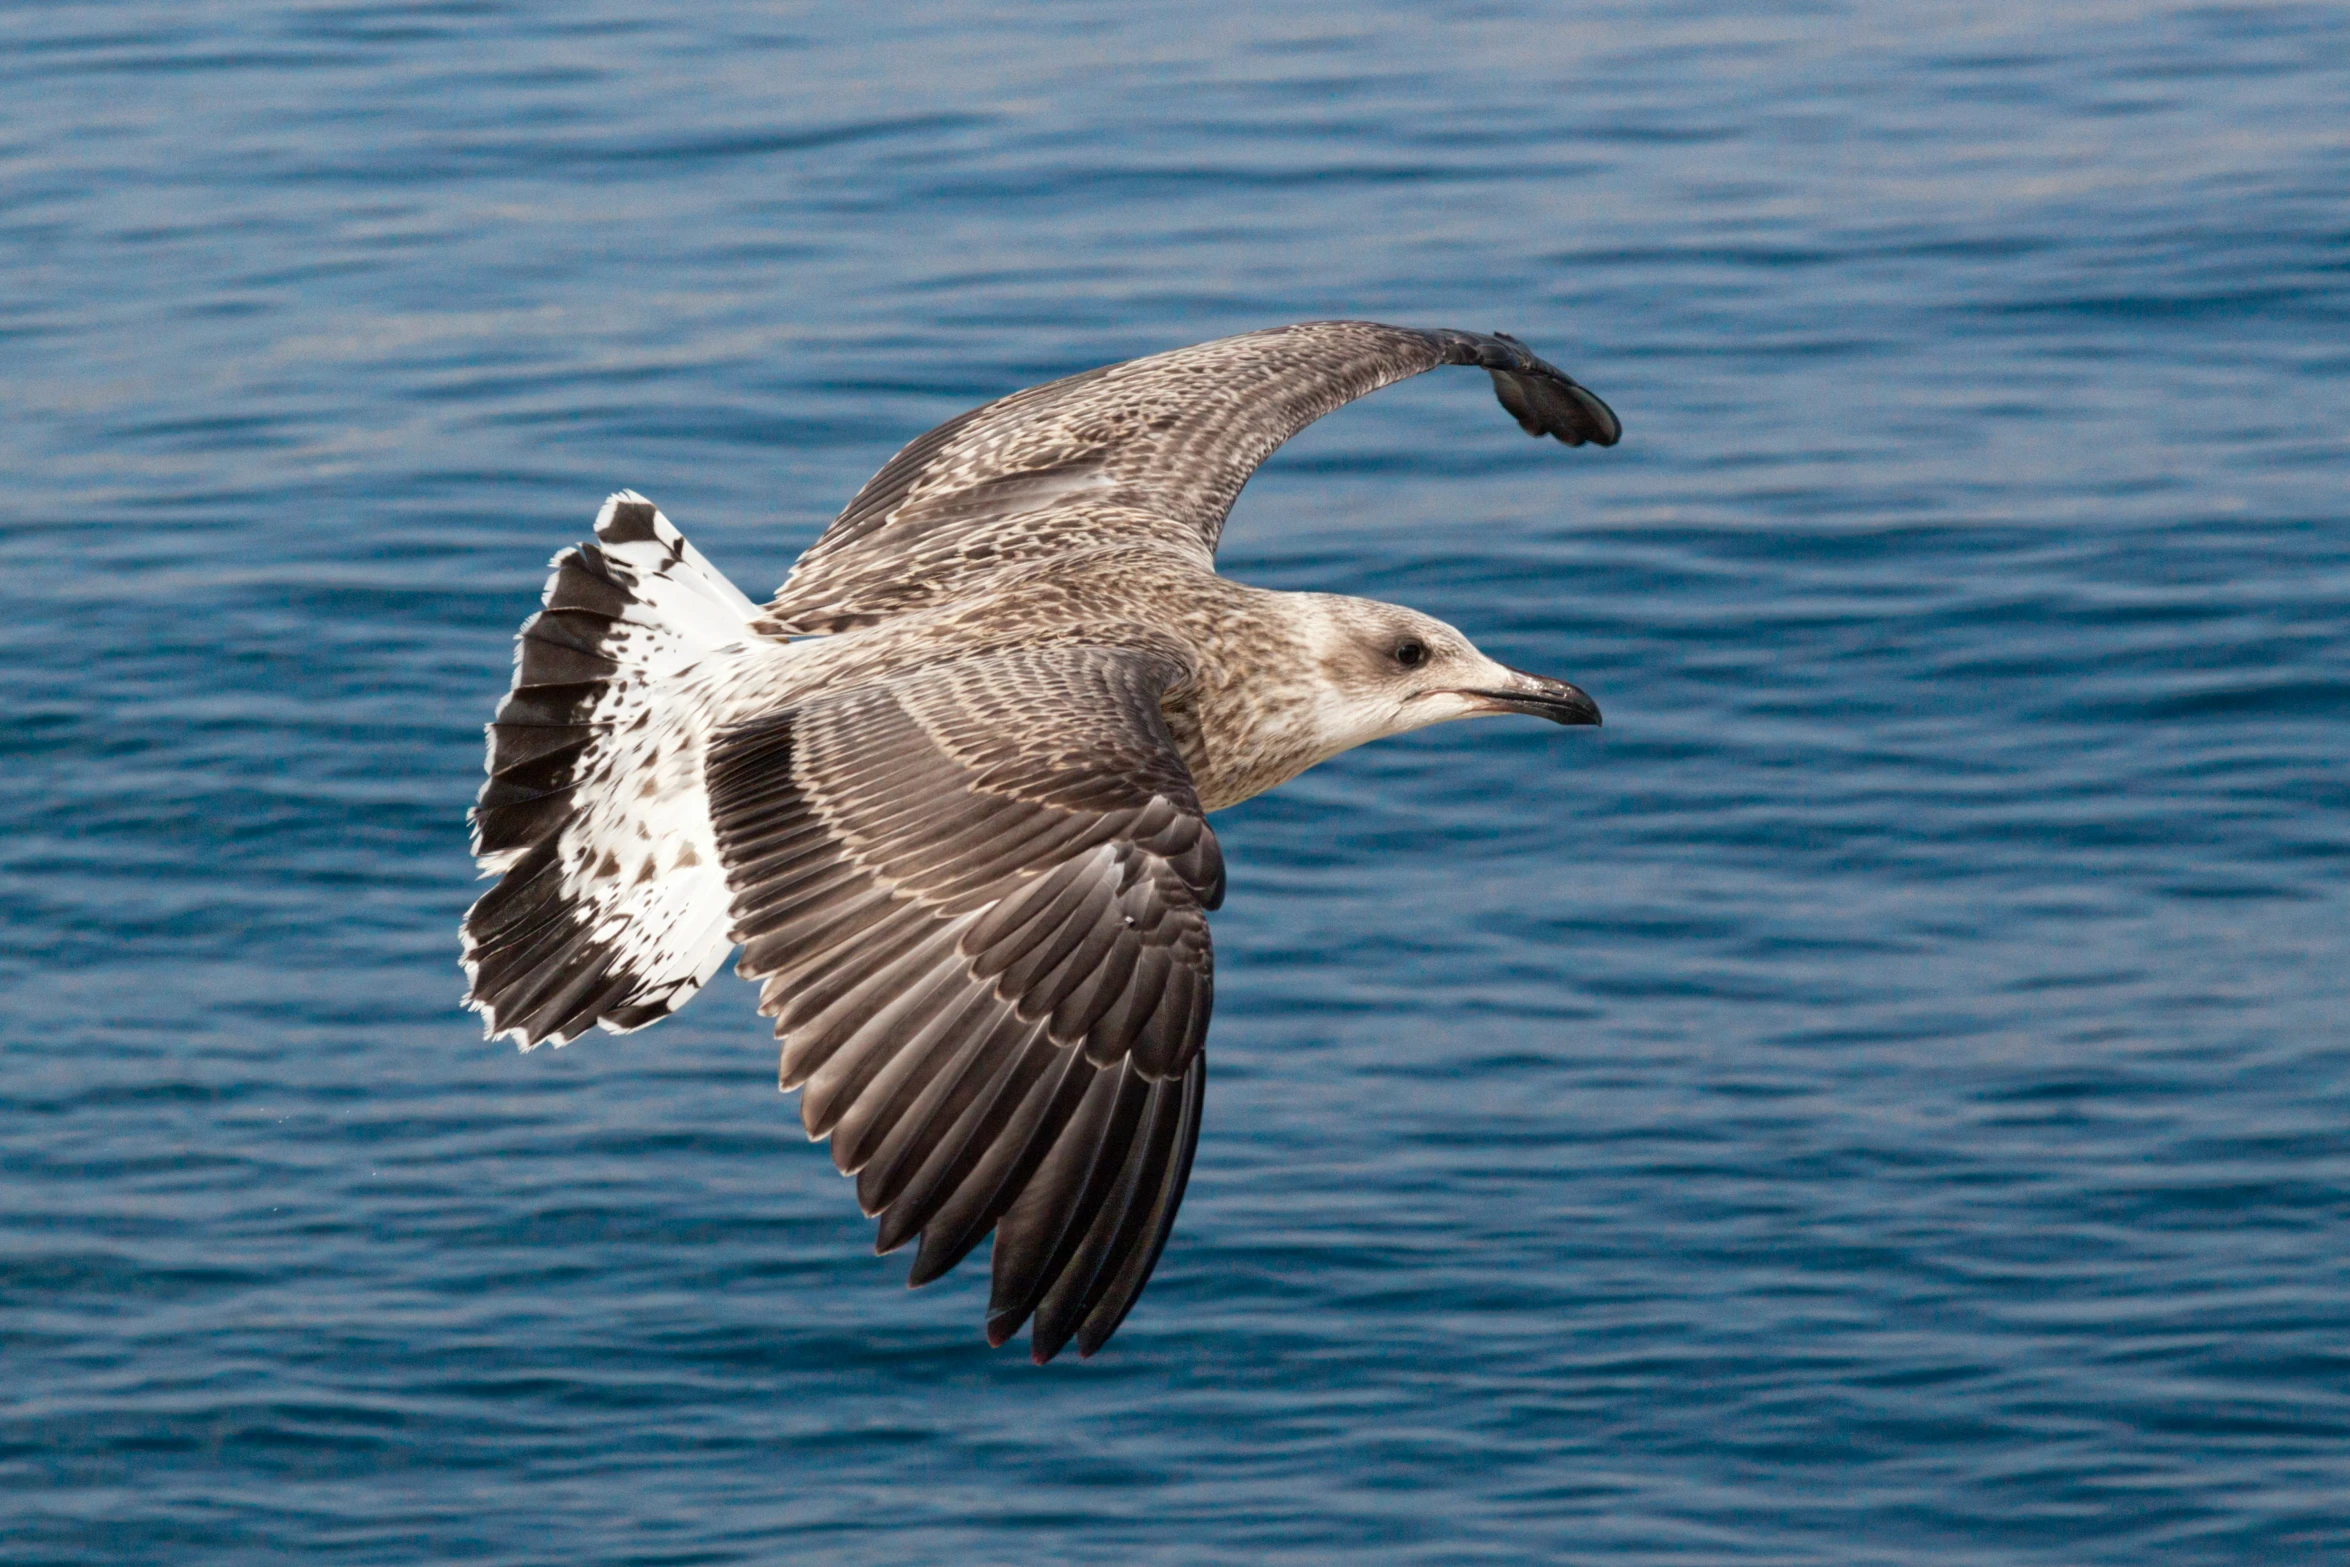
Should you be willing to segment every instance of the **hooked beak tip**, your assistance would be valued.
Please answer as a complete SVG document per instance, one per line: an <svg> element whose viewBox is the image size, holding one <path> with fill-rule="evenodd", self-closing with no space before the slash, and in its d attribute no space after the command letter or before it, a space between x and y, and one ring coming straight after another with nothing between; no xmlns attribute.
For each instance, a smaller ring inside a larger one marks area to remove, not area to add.
<svg viewBox="0 0 2350 1567"><path fill-rule="evenodd" d="M1601 726L1602 717L1596 702L1585 692L1570 683L1526 675L1524 685L1513 689L1466 693L1480 699L1494 712L1520 713L1571 726Z"/></svg>

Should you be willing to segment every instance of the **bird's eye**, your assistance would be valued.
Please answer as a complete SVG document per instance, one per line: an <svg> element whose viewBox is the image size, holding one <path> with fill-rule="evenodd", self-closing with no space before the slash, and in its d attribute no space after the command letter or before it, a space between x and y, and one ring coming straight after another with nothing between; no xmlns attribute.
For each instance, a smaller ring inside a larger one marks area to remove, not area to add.
<svg viewBox="0 0 2350 1567"><path fill-rule="evenodd" d="M1428 657L1428 649L1424 643L1416 639L1406 639L1395 647L1393 655L1398 664L1406 668L1414 668L1424 663Z"/></svg>

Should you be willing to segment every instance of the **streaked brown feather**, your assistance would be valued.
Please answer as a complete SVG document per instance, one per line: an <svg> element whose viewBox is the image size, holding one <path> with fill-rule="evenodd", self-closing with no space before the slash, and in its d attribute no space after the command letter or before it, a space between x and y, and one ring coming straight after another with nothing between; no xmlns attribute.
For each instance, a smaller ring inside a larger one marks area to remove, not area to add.
<svg viewBox="0 0 2350 1567"><path fill-rule="evenodd" d="M1155 654L1081 646L994 653L824 692L714 742L706 772L747 975L760 980L783 1047L779 1081L801 1089L803 1121L857 1184L884 1251L919 1236L915 1283L952 1267L1057 1170L1072 1168L1061 1139L1117 1134L1082 1161L1085 1189L1057 1196L1088 1216L1120 1179L1150 1187L1171 1154L1134 1143L1151 1074L1124 1053L1139 1040L1158 1062L1173 1058L1160 1036L1190 1037L1212 959L1203 903L1221 890L1221 864L1158 704L1160 693L1184 674ZM1081 1106L1105 1092L1121 1107L1111 1123L1075 1130Z"/></svg>

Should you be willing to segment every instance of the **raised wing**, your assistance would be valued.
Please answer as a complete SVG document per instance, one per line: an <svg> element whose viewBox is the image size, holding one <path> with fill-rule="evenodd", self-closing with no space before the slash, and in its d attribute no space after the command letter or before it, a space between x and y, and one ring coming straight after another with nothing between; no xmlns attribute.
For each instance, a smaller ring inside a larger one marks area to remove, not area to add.
<svg viewBox="0 0 2350 1567"><path fill-rule="evenodd" d="M800 560L766 612L769 630L786 633L842 630L957 595L1009 564L1046 558L1089 544L1149 540L1212 557L1225 516L1251 473L1282 443L1312 421L1369 392L1441 365L1479 365L1490 371L1499 399L1526 432L1572 445L1616 443L1621 425L1603 401L1510 337L1446 330L1422 331L1367 322L1333 320L1259 331L1114 365L1020 392L962 415L915 440L884 466Z"/></svg>
<svg viewBox="0 0 2350 1567"><path fill-rule="evenodd" d="M760 1001L782 1040L781 1085L803 1090L803 1121L856 1183L882 1252L921 1236L909 1283L938 1278L995 1229L987 1338L999 1345L1033 1315L1033 1356L1048 1361L1072 1336L1089 1355L1117 1328L1157 1262L1187 1181L1204 1086L1203 1043L1212 1003L1212 955L1205 915L1223 896L1223 860L1159 708L1161 693L1187 673L1170 659L1113 649L1060 648L996 653L829 693L720 737L706 770L717 836L733 893L741 974L764 982Z"/></svg>

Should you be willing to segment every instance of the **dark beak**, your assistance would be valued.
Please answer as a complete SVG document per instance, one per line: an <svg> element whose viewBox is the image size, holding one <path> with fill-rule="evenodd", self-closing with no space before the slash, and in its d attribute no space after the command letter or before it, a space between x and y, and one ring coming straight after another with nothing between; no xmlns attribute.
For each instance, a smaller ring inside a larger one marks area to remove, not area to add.
<svg viewBox="0 0 2350 1567"><path fill-rule="evenodd" d="M1487 704L1492 712L1524 713L1565 725L1600 726L1602 719L1598 706L1588 694L1572 684L1513 670L1513 681L1506 689L1469 691L1464 693Z"/></svg>

